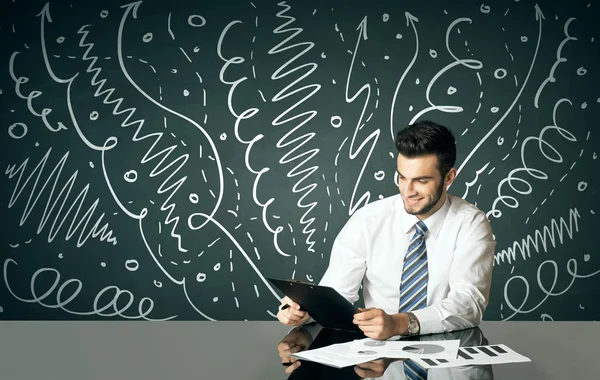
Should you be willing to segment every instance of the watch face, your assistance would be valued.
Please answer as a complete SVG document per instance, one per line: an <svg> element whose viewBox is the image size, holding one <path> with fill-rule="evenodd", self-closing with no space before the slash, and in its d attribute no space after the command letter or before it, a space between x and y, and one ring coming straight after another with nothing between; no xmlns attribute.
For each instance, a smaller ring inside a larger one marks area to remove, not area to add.
<svg viewBox="0 0 600 380"><path fill-rule="evenodd" d="M412 333L416 333L417 329L418 329L418 325L416 321L412 318L409 318L408 329L409 332Z"/></svg>

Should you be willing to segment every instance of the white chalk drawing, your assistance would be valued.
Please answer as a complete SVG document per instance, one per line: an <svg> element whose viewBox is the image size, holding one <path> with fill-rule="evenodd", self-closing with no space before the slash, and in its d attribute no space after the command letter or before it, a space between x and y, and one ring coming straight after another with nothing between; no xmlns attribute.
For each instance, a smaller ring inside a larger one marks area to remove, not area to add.
<svg viewBox="0 0 600 380"><path fill-rule="evenodd" d="M543 91L546 86L550 83L556 82L556 78L554 74L559 65L564 62L568 62L568 59L562 56L562 51L563 49L569 41L577 41L577 38L570 36L568 30L570 23L576 19L574 18L569 18L564 25L564 34L566 38L560 43L556 52L556 60L552 66L551 70L548 76L542 83L539 87L536 93L534 100L534 104L536 108L539 108L539 98Z"/></svg>
<svg viewBox="0 0 600 380"><path fill-rule="evenodd" d="M6 259L3 264L3 274L4 284L12 296L22 302L39 304L47 308L59 308L70 314L84 316L97 315L105 317L119 316L126 319L142 319L156 321L162 321L174 319L177 315L159 319L148 317L154 308L154 302L151 298L145 297L141 298L136 306L136 314L132 315L130 310L136 297L129 291L123 290L116 286L108 286L97 293L91 305L92 311L78 311L66 307L76 299L82 290L84 284L81 280L73 278L69 279L58 286L61 281L61 275L59 271L53 268L40 268L31 277L30 282L31 298L20 296L13 291L11 284L16 282L9 271L20 264L14 259ZM37 294L36 289L39 290L39 283L36 287L37 277L45 273L55 275L52 285L42 294ZM113 299L103 305L101 302L106 302L107 295L112 295ZM54 297L56 303L44 303L50 301L49 297ZM25 278L20 274L19 279Z"/></svg>
<svg viewBox="0 0 600 380"><path fill-rule="evenodd" d="M78 232L76 247L81 247L91 238L117 245L117 239L108 222L104 221L106 214L98 209L100 202L97 197L93 202L86 198L91 185L87 184L76 195L71 193L76 183L79 171L75 171L68 179L61 175L70 153L66 152L52 169L45 168L53 148L49 148L38 164L32 169L28 157L19 165L10 165L5 172L8 178L15 182L11 197L8 201L8 208L21 206L26 201L21 218L18 225L23 226L30 217L41 216L36 229L37 234L41 234L45 227L49 226L47 242L51 243L61 231L65 235L65 240L69 240ZM56 187L59 181L64 183L61 189ZM90 207L86 210L82 209L84 207ZM21 197L21 202L17 203Z"/></svg>
<svg viewBox="0 0 600 380"><path fill-rule="evenodd" d="M505 263L510 264L516 262L517 252L521 255L520 259L525 260L532 257L531 254L532 248L537 253L548 252L550 247L556 248L558 243L563 244L569 244L566 234L569 240L573 242L575 233L579 232L578 224L578 220L581 216L576 208L569 210L568 218L560 217L558 221L553 218L550 221L550 225L543 226L542 230L536 229L533 234L522 238L520 242L515 241L508 248L498 251L495 256L495 264Z"/></svg>
<svg viewBox="0 0 600 380"><path fill-rule="evenodd" d="M124 2L73 4L48 1L21 8L17 2L4 2L0 10L11 15L11 25L0 28L0 35L11 42L2 56L6 76L0 76L0 112L3 116L3 188L2 288L11 296L0 305L0 318L10 318L25 303L62 312L65 319L81 317L162 320L178 319L275 319L280 295L266 279L270 276L317 282L328 264L329 252L339 230L359 208L398 192L394 141L398 129L418 120L431 119L451 126L458 144L457 177L448 192L471 201L487 215L497 240L492 297L486 319L564 319L552 305L579 294L580 288L597 287L600 276L589 225L597 225L597 148L600 136L591 121L600 119L600 62L588 52L597 50L589 15L600 15L600 6L574 1L551 10L541 3L498 0L455 8L443 2L426 4L415 0L391 5L373 14L370 2L350 1L351 14L332 6L328 1L270 1L229 4ZM584 298L571 301L577 319L597 319L598 308ZM79 274L69 272L78 259Z"/></svg>
<svg viewBox="0 0 600 380"><path fill-rule="evenodd" d="M500 217L503 213L496 207L500 201L505 206L512 208L517 208L519 204L518 200L514 197L503 194L504 185L508 185L512 190L520 195L527 195L531 193L533 189L532 185L526 180L516 175L520 173L524 172L535 179L540 180L547 180L550 176L541 170L527 166L526 157L530 152L526 147L528 143L532 142L532 145L536 143L540 153L549 161L559 164L563 162L563 158L559 151L543 138L546 133L556 131L562 138L572 142L577 141L575 136L571 132L557 125L557 115L558 107L563 103L568 103L572 105L570 99L562 98L555 103L552 116L553 125L545 126L540 132L538 136L530 136L524 139L521 145L521 166L510 171L507 177L498 183L498 197L494 200L491 210L487 212L488 218L490 215L496 218ZM526 186L526 191L514 185L514 181L521 186ZM547 153L548 148L552 154Z"/></svg>
<svg viewBox="0 0 600 380"><path fill-rule="evenodd" d="M572 258L567 261L566 270L570 277L568 286L564 287L561 291L555 290L560 274L559 266L555 260L545 260L538 266L536 274L537 279L536 284L540 292L544 294L543 298L534 306L528 304L530 293L530 287L529 280L523 276L512 276L506 283L504 287L504 301L513 313L506 317L502 317L502 320L509 320L518 314L527 314L536 311L550 297L557 297L566 293L574 285L576 280L586 279L594 276L600 274L600 270L593 272L583 270L585 274L578 273L578 261ZM513 304L513 300L509 293L509 289L514 281L522 282L521 283L525 289L520 305L517 306ZM543 270L548 264L552 269Z"/></svg>

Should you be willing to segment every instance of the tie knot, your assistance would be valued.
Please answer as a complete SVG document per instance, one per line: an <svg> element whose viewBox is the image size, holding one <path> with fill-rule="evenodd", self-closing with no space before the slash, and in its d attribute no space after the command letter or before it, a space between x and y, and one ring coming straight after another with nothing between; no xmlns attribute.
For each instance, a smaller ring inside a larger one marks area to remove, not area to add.
<svg viewBox="0 0 600 380"><path fill-rule="evenodd" d="M428 230L424 222L422 221L420 221L415 224L416 233L420 235L424 235Z"/></svg>

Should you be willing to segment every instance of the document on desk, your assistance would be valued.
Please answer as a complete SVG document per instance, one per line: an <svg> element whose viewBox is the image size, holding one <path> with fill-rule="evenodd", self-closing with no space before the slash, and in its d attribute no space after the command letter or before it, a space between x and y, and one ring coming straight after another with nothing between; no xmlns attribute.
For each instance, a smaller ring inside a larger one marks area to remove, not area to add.
<svg viewBox="0 0 600 380"><path fill-rule="evenodd" d="M417 358L414 361L425 369L434 368L441 368L471 365L481 365L511 363L528 362L532 360L516 352L505 345L501 344L496 345L464 347L460 347L457 357L451 359L434 357L435 358Z"/></svg>
<svg viewBox="0 0 600 380"><path fill-rule="evenodd" d="M338 368L341 368L366 362L382 358L405 359L426 358L453 359L457 357L460 340L429 341L425 342L413 341L381 341L367 338L344 343L335 344L316 349L299 352L291 356L301 359L317 362Z"/></svg>
<svg viewBox="0 0 600 380"><path fill-rule="evenodd" d="M290 355L298 359L311 361L337 368L342 368L382 358L378 352L370 350L356 350L348 343L341 343L327 346L321 348L303 351Z"/></svg>

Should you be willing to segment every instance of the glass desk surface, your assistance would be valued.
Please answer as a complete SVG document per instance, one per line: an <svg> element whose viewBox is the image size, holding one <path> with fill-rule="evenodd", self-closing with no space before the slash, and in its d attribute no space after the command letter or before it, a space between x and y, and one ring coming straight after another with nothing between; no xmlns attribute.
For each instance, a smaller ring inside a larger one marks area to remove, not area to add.
<svg viewBox="0 0 600 380"><path fill-rule="evenodd" d="M362 378L353 366L339 369L305 361L290 374L285 372L289 367L282 364L278 346L291 329L275 321L254 322L234 321L204 322L190 321L148 322L74 321L54 322L0 321L0 380L58 379L62 380L97 379L174 379L358 379ZM600 363L600 324L593 322L554 322L484 321L478 328L443 334L424 336L420 340L459 339L462 347L503 343L518 353L530 358L532 362L476 366L469 366L428 370L427 379L600 379L595 364ZM380 361L370 366L371 373L359 373L367 378L403 380L402 361ZM354 335L322 329L312 337L312 347L358 338Z"/></svg>

